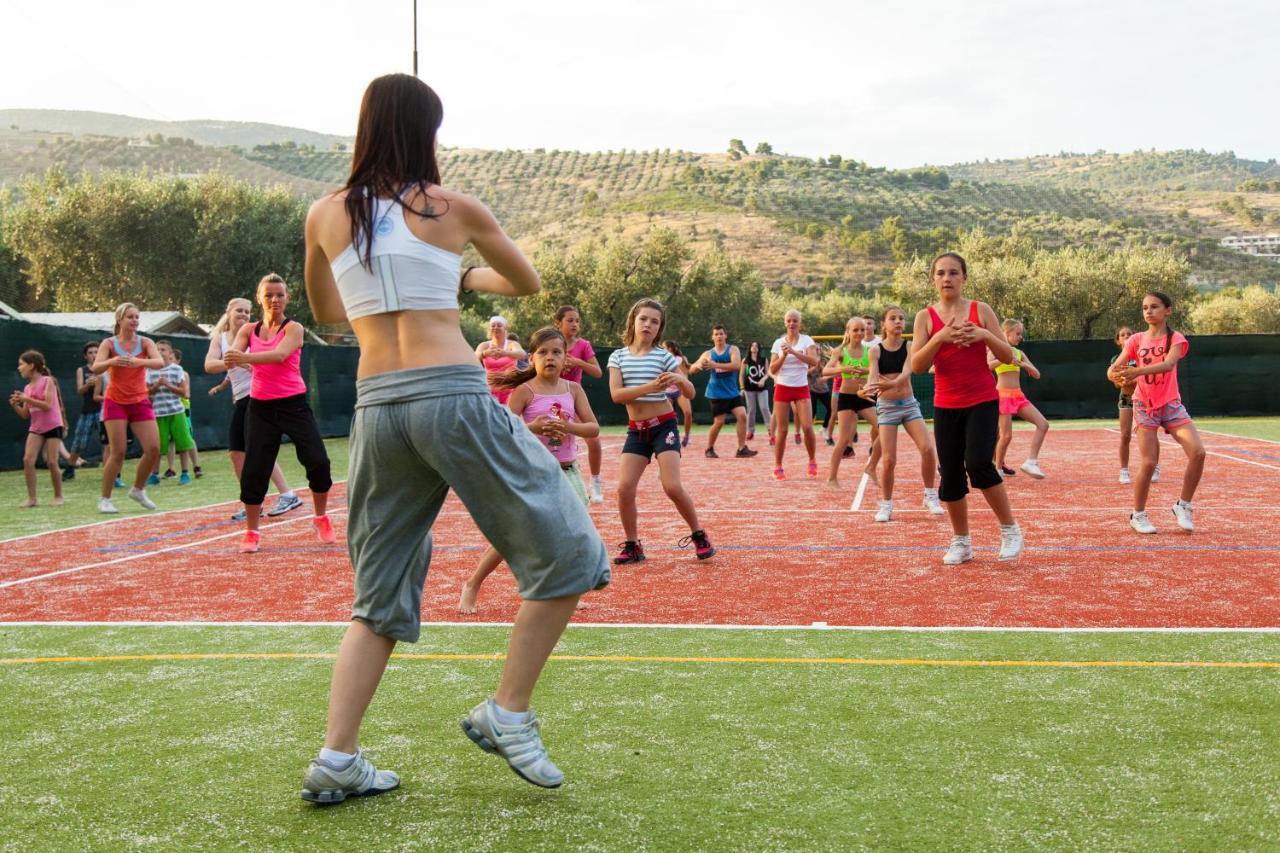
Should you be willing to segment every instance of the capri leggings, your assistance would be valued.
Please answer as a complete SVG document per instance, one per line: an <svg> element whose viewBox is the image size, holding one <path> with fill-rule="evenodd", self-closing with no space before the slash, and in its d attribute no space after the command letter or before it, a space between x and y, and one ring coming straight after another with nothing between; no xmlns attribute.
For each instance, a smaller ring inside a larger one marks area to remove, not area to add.
<svg viewBox="0 0 1280 853"><path fill-rule="evenodd" d="M313 493L327 493L332 486L330 461L305 394L271 400L250 399L246 419L245 459L242 471L240 498L244 504L252 506L261 505L265 497L283 436L287 435L294 444L298 460L304 466L309 486Z"/></svg>
<svg viewBox="0 0 1280 853"><path fill-rule="evenodd" d="M764 426L769 427L772 419L769 400L769 393L767 389L760 391L748 390L744 391L747 409L747 428L749 432L754 432L757 410L762 414Z"/></svg>
<svg viewBox="0 0 1280 853"><path fill-rule="evenodd" d="M963 499L969 490L969 484L978 489L990 488L1003 482L993 462L995 447L998 435L999 405L996 399L960 409L934 408L934 431L940 471L939 500L954 501Z"/></svg>

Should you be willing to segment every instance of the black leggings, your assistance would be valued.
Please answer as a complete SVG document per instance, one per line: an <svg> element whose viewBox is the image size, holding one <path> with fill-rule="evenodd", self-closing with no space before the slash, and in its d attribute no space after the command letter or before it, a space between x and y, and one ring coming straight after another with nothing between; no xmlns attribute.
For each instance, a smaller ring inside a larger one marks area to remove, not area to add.
<svg viewBox="0 0 1280 853"><path fill-rule="evenodd" d="M969 490L969 484L978 489L987 489L1003 482L993 462L993 458L998 435L999 406L996 399L960 409L934 408L934 432L940 471L939 500L954 501L964 498Z"/></svg>
<svg viewBox="0 0 1280 853"><path fill-rule="evenodd" d="M286 434L293 441L298 460L305 468L309 486L313 493L327 493L332 486L330 463L324 444L305 394L274 400L251 399L248 406L245 457L241 479L240 499L245 505L256 506L262 504L268 488L271 473L277 459L282 437Z"/></svg>
<svg viewBox="0 0 1280 853"><path fill-rule="evenodd" d="M812 402L812 412L813 424L816 426L824 426L832 411L832 394L829 390L825 392L818 392L811 389L810 394ZM819 403L823 408L823 414L821 419L818 414Z"/></svg>

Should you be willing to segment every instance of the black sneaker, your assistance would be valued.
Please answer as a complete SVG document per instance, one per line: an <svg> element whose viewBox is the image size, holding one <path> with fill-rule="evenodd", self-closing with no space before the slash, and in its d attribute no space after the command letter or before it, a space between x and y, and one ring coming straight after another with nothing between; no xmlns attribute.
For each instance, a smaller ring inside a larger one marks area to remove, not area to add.
<svg viewBox="0 0 1280 853"><path fill-rule="evenodd" d="M193 471L195 478L202 478L203 474L201 466L195 465L197 466L193 466Z"/></svg>
<svg viewBox="0 0 1280 853"><path fill-rule="evenodd" d="M1004 477L1011 477L1016 476L1016 471L1006 466L999 466L999 473Z"/></svg>
<svg viewBox="0 0 1280 853"><path fill-rule="evenodd" d="M854 456L855 451L852 445L847 445L842 454L842 458L846 458Z"/></svg>
<svg viewBox="0 0 1280 853"><path fill-rule="evenodd" d="M735 456L738 458L748 458L758 455L758 451L745 446L743 446L737 450Z"/></svg>
<svg viewBox="0 0 1280 853"><path fill-rule="evenodd" d="M713 447L708 447L704 452L704 456L708 458L718 458L718 454L716 452Z"/></svg>
<svg viewBox="0 0 1280 853"><path fill-rule="evenodd" d="M614 559L614 564L625 564L641 562L645 560L645 555L641 543L637 540L635 541L630 540L623 542L619 553Z"/></svg>
<svg viewBox="0 0 1280 853"><path fill-rule="evenodd" d="M61 476L61 480L64 482L69 481L74 479L76 475L76 470L72 467L67 467L62 469Z"/></svg>
<svg viewBox="0 0 1280 853"><path fill-rule="evenodd" d="M711 544L704 530L698 530L691 533L690 535L679 540L678 545L682 549L692 543L695 547L695 551L696 555L699 560L705 560L715 555L716 551Z"/></svg>
<svg viewBox="0 0 1280 853"><path fill-rule="evenodd" d="M164 472L163 477L165 479L170 479L176 477L177 473L172 469L169 469Z"/></svg>

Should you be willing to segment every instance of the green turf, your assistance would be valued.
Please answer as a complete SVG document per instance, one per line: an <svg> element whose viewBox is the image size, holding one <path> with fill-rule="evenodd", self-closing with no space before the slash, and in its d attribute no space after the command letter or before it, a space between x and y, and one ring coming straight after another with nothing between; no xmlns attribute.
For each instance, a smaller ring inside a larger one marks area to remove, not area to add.
<svg viewBox="0 0 1280 853"><path fill-rule="evenodd" d="M772 849L941 848L1273 849L1280 844L1280 672L1242 669L1019 668L552 661L536 696L549 748L569 777L561 791L536 790L474 747L458 730L457 719L496 684L499 662L395 660L371 709L363 744L404 777L400 792L320 810L296 798L301 771L322 737L329 660L0 664L0 748L7 759L0 783L5 845L14 849L120 848L461 849ZM814 632L570 629L558 652L568 654L1081 660L1280 660L1280 635ZM340 630L329 628L0 628L0 656L259 651L333 652ZM409 653L502 651L507 631L489 628L429 628Z"/></svg>

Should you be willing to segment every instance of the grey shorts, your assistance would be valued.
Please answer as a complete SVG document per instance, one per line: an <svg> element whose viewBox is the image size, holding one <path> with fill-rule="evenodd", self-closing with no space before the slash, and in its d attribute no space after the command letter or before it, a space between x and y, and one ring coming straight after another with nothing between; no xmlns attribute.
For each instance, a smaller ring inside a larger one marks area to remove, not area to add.
<svg viewBox="0 0 1280 853"><path fill-rule="evenodd" d="M915 420L924 420L918 401L913 397L897 400L887 400L882 397L877 399L876 403L877 421L880 426L893 426L902 425Z"/></svg>
<svg viewBox="0 0 1280 853"><path fill-rule="evenodd" d="M355 574L353 616L379 635L414 643L419 637L422 592L432 551L432 527L450 488L454 489L484 536L511 566L521 598L539 600L575 595L606 586L611 578L608 553L588 513L555 460L517 417L494 400L480 365L448 365L391 372L359 380L350 441L348 547Z"/></svg>

